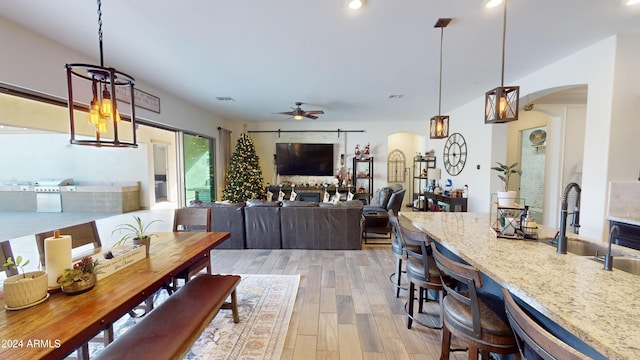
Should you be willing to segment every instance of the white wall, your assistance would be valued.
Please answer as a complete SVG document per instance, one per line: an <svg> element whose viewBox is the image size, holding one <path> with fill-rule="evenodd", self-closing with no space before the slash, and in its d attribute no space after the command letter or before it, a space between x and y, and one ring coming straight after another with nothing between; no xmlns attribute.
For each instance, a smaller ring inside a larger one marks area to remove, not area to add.
<svg viewBox="0 0 640 360"><path fill-rule="evenodd" d="M461 107L445 113L450 116L450 127L449 134L460 133L465 139L467 146L467 160L464 168L458 176L451 177L444 168L442 156L446 139L427 139L427 149L436 149L436 167L442 169L442 179L452 178L454 188L459 188L467 185L469 189L468 212L489 212L490 208L491 194L499 189L499 179L490 173L490 168L495 161L506 162L505 154L506 144L506 126L485 125L483 120L484 108L484 94L483 96Z"/></svg>
<svg viewBox="0 0 640 360"><path fill-rule="evenodd" d="M627 34L618 36L617 49L617 54L615 61L614 87L611 96L612 105L611 120L612 129L610 135L607 173L609 181L633 181L638 180L640 164L638 160L640 156L640 147L638 139L640 132L640 72L638 68L640 61L640 34Z"/></svg>
<svg viewBox="0 0 640 360"><path fill-rule="evenodd" d="M609 180L636 180L638 174L637 163L630 166L640 153L640 147L633 137L640 125L637 121L640 75L636 68L640 58L638 34L613 36L519 79L507 79L507 85L516 84L520 86L522 96L546 89L578 84L587 85L589 90L586 123L583 172L582 235L601 239L606 224L607 184ZM66 83L64 76L63 64L70 62L92 62L96 61L0 19L0 41L3 45L3 55L0 59L0 67L3 71L0 81L66 98ZM489 168L496 161L507 162L506 125L484 125L482 116L484 109L484 94L479 94L478 98L458 108L443 111L451 116L450 133L461 132L466 139L469 151L465 168L460 175L452 178L455 187L469 184L469 211L486 212L490 207L490 194L498 189L499 181ZM321 119L317 122L265 123L249 123L249 130L305 129L366 129L365 133L346 133L345 150L350 157L355 144L373 144L372 152L375 159L375 186L386 183L386 167L383 160L388 152L387 136L399 132L417 132L427 134L427 119L405 119L374 123L341 121L325 122ZM232 141L236 140L241 131L240 123L220 119L188 103L146 84L138 79L137 88L160 97L162 113L158 114L140 109L137 115L150 121L185 129L216 138L218 126L233 130ZM256 134L252 136L259 145L263 170L271 166L274 135ZM442 168L442 150L445 140L427 140L426 149L436 149L437 166ZM220 190L222 179L218 176Z"/></svg>
<svg viewBox="0 0 640 360"><path fill-rule="evenodd" d="M352 167L355 145L360 144L361 151L367 143L371 144L371 154L374 158L374 189L387 185L387 171L386 160L389 149L387 140L390 135L400 132L415 133L414 129L420 129L426 133L426 121L416 126L416 122L404 121L395 121L391 124L384 122L324 122L320 119L313 121L293 121L286 123L278 122L250 123L249 131L275 131L279 130L293 131L297 130L310 132L290 133L282 133L272 132L250 133L260 160L260 165L263 172L265 183L271 183L275 177L273 162L273 155L275 151L275 142L321 142L338 144L340 153L335 155L345 152L345 167ZM346 130L361 130L365 132L341 132L339 138L337 133L312 132L318 130L328 131L337 129Z"/></svg>
<svg viewBox="0 0 640 360"><path fill-rule="evenodd" d="M0 157L0 179L6 180L14 177L20 181L29 181L34 182L43 178L72 178L77 182L98 182L105 183L126 181L131 182L140 181L143 185L149 182L145 166L140 168L140 164L146 164L148 149L144 143L136 149L126 148L115 149L105 158L103 149L92 147L81 147L69 145L68 134L31 134L17 135L2 135L0 145L0 153L15 155Z"/></svg>
<svg viewBox="0 0 640 360"><path fill-rule="evenodd" d="M612 108L614 63L616 56L617 37L613 36L591 46L520 79L507 80L507 85L516 84L520 86L521 96L547 89L573 85L586 84L589 88L586 126L584 156L585 161L583 165L582 219L583 225L581 233L600 240L605 222L606 175L601 171L603 164L607 163ZM470 172L465 168L461 177L470 184L470 211L489 211L489 194L497 189L498 181L496 175L491 173L490 167L495 161L506 162L506 125L484 125L482 120L483 108L483 96L461 107L448 112L451 116L452 132L459 128L463 128L470 152L469 163L472 167ZM480 170L475 170L474 165L480 165Z"/></svg>
<svg viewBox="0 0 640 360"><path fill-rule="evenodd" d="M0 18L0 43L3 47L0 59L0 69L4 69L0 75L0 82L5 83L51 95L66 100L67 97L65 63L98 63L97 59L88 57ZM192 132L210 137L217 138L219 126L239 133L240 125L220 118L166 92L147 84L141 79L136 79L136 88L151 94L160 98L161 113L157 113L140 108L136 108L136 117L140 118L152 123L162 124L173 128L188 129ZM219 175L217 185L220 190L224 180ZM104 152L113 150L104 148ZM118 69L127 73L126 69ZM118 67L114 64L106 64L113 66ZM136 74L130 74L135 78Z"/></svg>
<svg viewBox="0 0 640 360"><path fill-rule="evenodd" d="M402 184L407 190L404 201L404 203L411 203L414 192L414 179L413 159L418 152L422 154L429 150L425 149L426 143L425 136L420 134L402 132L404 133L391 134L388 138L388 145L389 153L397 149L403 152L405 157L405 168L404 170L405 180Z"/></svg>

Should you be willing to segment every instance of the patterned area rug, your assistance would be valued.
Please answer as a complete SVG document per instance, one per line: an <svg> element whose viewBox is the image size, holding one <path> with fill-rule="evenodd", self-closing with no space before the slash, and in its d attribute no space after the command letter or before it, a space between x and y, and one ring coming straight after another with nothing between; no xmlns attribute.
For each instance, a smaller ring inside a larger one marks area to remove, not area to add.
<svg viewBox="0 0 640 360"><path fill-rule="evenodd" d="M244 359L248 360L263 359L280 359L295 301L300 279L299 275L267 275L249 274L240 275L242 279L237 288L237 297L240 319L240 323L235 324L230 310L221 310L201 335L185 358L190 360L231 359ZM125 334L127 329L135 324L136 319L126 316L114 323L114 333L116 338ZM163 302L168 296L165 291L161 291L155 301L156 306ZM90 343L90 353L93 355L101 350L101 344Z"/></svg>
<svg viewBox="0 0 640 360"><path fill-rule="evenodd" d="M242 279L237 290L239 309L240 323L234 324L231 311L221 311L198 339L185 359L279 359L281 355L299 284L299 275L255 275L241 275Z"/></svg>

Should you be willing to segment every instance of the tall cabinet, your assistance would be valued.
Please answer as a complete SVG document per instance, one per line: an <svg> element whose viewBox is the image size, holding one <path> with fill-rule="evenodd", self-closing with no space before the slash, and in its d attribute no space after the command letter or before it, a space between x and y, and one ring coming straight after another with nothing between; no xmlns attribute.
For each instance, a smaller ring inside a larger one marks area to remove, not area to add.
<svg viewBox="0 0 640 360"><path fill-rule="evenodd" d="M418 200L418 206L414 207L414 210L422 210L426 209L426 199L425 195L428 191L429 181L427 175L428 168L436 168L436 157L432 158L414 158L413 169L413 201Z"/></svg>
<svg viewBox="0 0 640 360"><path fill-rule="evenodd" d="M364 200L369 204L373 193L373 156L366 159L362 158L353 158L353 177L355 194L354 198Z"/></svg>

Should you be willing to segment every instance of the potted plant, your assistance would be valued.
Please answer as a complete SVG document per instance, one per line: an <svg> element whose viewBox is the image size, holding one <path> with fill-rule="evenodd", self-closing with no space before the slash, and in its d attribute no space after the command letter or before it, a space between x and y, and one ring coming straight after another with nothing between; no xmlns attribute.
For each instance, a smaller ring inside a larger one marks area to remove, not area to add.
<svg viewBox="0 0 640 360"><path fill-rule="evenodd" d="M48 276L46 271L37 271L25 272L24 267L29 264L30 260L26 260L23 264L23 259L20 255L14 260L9 256L3 266L21 270L22 274L11 276L4 280L3 287L5 305L8 310L18 310L38 304L44 301L48 298Z"/></svg>
<svg viewBox="0 0 640 360"><path fill-rule="evenodd" d="M99 263L98 260L93 260L91 256L85 256L78 262L73 265L73 268L65 269L62 275L57 278L57 283L61 285L61 289L65 294L72 295L83 293L93 288L96 282L97 267Z"/></svg>
<svg viewBox="0 0 640 360"><path fill-rule="evenodd" d="M491 168L499 173L498 176L503 184L503 191L498 191L497 196L498 204L501 206L514 206L515 202L516 195L516 191L509 190L509 186L510 176L514 174L521 175L521 171L517 169L518 163L516 162L510 165L506 165L499 162L495 162L499 165Z"/></svg>
<svg viewBox="0 0 640 360"><path fill-rule="evenodd" d="M145 224L139 216L133 216L135 223L133 224L120 224L112 231L112 235L116 232L121 232L125 231L125 233L120 240L113 245L116 246L124 244L128 239L132 239L133 244L137 246L141 245L145 245L146 249L146 256L149 257L149 250L151 237L158 235L154 234L147 233L148 229L150 225L161 220L154 220L149 222Z"/></svg>

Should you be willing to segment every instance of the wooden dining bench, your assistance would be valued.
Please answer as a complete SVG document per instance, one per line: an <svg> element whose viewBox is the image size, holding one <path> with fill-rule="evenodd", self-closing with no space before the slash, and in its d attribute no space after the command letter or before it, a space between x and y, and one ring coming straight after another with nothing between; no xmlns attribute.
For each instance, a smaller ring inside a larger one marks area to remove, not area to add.
<svg viewBox="0 0 640 360"><path fill-rule="evenodd" d="M166 300L146 315L136 324L97 354L96 359L182 359L203 331L213 319L220 309L232 309L235 324L239 322L236 295L236 288L241 279L238 275L219 275L199 274L188 282ZM231 303L225 302L231 296Z"/></svg>

